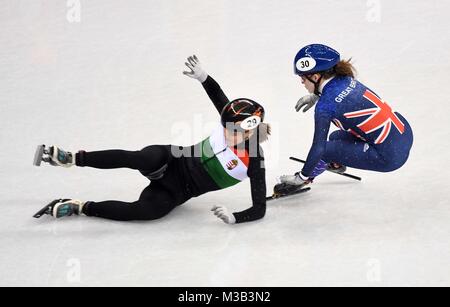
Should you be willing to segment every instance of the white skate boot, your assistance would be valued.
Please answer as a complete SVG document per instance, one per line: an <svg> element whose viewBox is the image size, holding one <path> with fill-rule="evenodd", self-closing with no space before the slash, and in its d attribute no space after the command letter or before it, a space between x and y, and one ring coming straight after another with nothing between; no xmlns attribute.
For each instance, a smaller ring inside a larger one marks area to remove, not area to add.
<svg viewBox="0 0 450 307"><path fill-rule="evenodd" d="M34 166L40 166L42 161L46 162L54 166L59 166L68 168L75 165L75 155L70 152L62 150L62 149L55 146L46 147L45 145L39 145L36 150L34 161Z"/></svg>
<svg viewBox="0 0 450 307"><path fill-rule="evenodd" d="M59 218L67 216L76 215L81 215L84 206L86 202L83 202L79 200L71 199L57 199L48 204L34 215L35 218L39 218L43 215L50 215L56 218Z"/></svg>
<svg viewBox="0 0 450 307"><path fill-rule="evenodd" d="M307 178L303 178L299 173L297 173L293 175L286 175L280 176L280 182L286 184L288 184L294 186L302 186L306 184L304 183L308 183L308 179Z"/></svg>
<svg viewBox="0 0 450 307"><path fill-rule="evenodd" d="M305 192L311 188L304 188L313 181L308 178L303 178L299 172L292 175L284 175L280 177L281 183L275 185L273 194L272 199L287 196Z"/></svg>

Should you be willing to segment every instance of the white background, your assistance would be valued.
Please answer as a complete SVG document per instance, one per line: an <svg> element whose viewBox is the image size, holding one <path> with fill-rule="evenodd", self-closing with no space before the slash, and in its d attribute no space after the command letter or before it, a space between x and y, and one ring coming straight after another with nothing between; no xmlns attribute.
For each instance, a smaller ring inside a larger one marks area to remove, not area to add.
<svg viewBox="0 0 450 307"><path fill-rule="evenodd" d="M373 1L225 0L221 1L117 0L81 1L80 23L71 17L77 1L0 0L0 207L0 285L44 285L252 286L355 285L383 286L402 285L450 285L449 164L449 58L450 40L448 34L450 1ZM306 93L293 71L293 58L300 47L315 42L328 44L341 52L344 58L353 57L360 79L379 94L396 110L406 117L413 127L415 139L409 162L401 169L389 174L349 170L364 178L361 183L327 173L315 181L311 192L298 197L270 203L265 220L248 224L228 226L216 219L209 210L214 205L224 205L233 210L243 210L251 205L249 182L192 200L160 221L124 223L84 217L72 217L56 221L47 216L37 220L31 216L51 199L65 197L97 201L111 199L134 201L149 182L138 173L130 170L63 169L31 166L35 148L39 144L56 144L70 151L118 148L136 150L151 144L192 144L207 137L218 116L199 83L182 75L185 58L194 53L202 60L204 68L219 82L229 98L250 97L264 104L275 134L266 146L268 187L272 187L279 175L298 171L302 166L288 160L288 156L306 157L313 135L313 112L298 114L293 110L297 99Z"/></svg>

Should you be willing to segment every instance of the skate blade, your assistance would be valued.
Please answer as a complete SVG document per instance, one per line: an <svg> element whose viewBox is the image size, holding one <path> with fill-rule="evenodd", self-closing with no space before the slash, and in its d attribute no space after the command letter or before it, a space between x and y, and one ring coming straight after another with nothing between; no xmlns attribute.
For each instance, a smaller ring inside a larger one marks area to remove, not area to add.
<svg viewBox="0 0 450 307"><path fill-rule="evenodd" d="M295 192L288 194L283 194L275 193L271 196L266 197L266 201L268 201L280 199L290 197L307 192L311 190L310 186L305 188L302 188Z"/></svg>
<svg viewBox="0 0 450 307"><path fill-rule="evenodd" d="M54 200L48 204L40 210L35 214L32 216L35 218L39 218L44 215L48 213L45 213L54 205L60 201L60 199L56 199L58 200Z"/></svg>
<svg viewBox="0 0 450 307"><path fill-rule="evenodd" d="M308 185L308 183L302 183L304 184L294 186L287 183L279 183L281 184L276 184L273 189L273 195L282 195L280 196L287 194L295 193L296 191L301 189Z"/></svg>
<svg viewBox="0 0 450 307"><path fill-rule="evenodd" d="M38 166L40 166L42 161L45 148L45 145L39 145L36 150L34 158L33 165Z"/></svg>

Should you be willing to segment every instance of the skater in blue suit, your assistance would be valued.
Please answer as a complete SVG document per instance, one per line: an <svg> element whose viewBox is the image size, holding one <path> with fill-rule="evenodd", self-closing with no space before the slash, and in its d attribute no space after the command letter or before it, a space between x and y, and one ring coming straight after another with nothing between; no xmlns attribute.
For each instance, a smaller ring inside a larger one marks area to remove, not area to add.
<svg viewBox="0 0 450 307"><path fill-rule="evenodd" d="M340 54L335 50L327 46L319 44L304 46L296 55L294 65L295 74L301 78L301 82L311 94L301 98L296 106L296 110L305 112L315 105L315 129L313 141L305 164L302 170L292 175L281 176L281 183L298 186L311 182L319 175L328 169L336 172L345 172L346 167L381 172L389 172L397 170L406 163L413 143L413 135L411 127L407 121L400 113L396 112L371 89L355 79L355 70L350 61L341 60ZM331 124L340 129L328 135Z"/></svg>

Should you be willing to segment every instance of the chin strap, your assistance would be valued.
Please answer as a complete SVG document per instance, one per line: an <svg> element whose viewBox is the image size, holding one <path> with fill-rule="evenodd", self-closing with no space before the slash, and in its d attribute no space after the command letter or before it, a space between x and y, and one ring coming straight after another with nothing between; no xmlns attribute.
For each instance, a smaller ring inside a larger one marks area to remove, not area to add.
<svg viewBox="0 0 450 307"><path fill-rule="evenodd" d="M335 67L332 68L326 71L316 73L320 75L320 77L317 81L313 81L310 76L305 76L306 79L310 81L310 82L314 84L315 88L314 89L314 94L320 97L322 93L319 90L320 84L323 78L323 73L335 73Z"/></svg>
<svg viewBox="0 0 450 307"><path fill-rule="evenodd" d="M321 92L319 90L320 82L322 81L323 77L321 74L320 77L317 81L312 80L312 78L308 76L305 76L307 80L314 84L314 94L320 97L321 96Z"/></svg>

